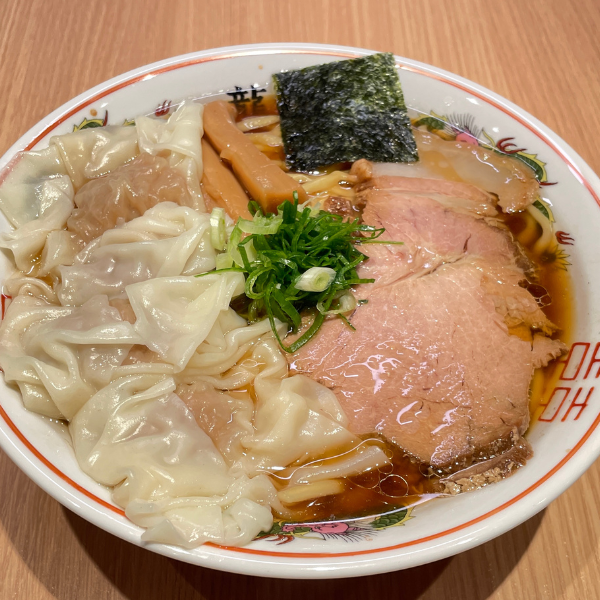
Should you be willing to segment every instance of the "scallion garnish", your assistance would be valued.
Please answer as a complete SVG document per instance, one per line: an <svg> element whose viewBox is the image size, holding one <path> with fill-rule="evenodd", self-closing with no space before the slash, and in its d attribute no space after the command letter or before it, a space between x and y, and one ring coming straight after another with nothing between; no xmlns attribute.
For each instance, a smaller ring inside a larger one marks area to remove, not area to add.
<svg viewBox="0 0 600 600"><path fill-rule="evenodd" d="M211 244L215 250L221 251L225 249L226 240L226 233L225 212L223 208L215 207L212 211L210 217L210 236Z"/></svg>
<svg viewBox="0 0 600 600"><path fill-rule="evenodd" d="M336 276L336 271L329 267L319 267L315 266L302 273L293 286L298 290L310 292L324 292L333 282Z"/></svg>
<svg viewBox="0 0 600 600"><path fill-rule="evenodd" d="M354 295L351 291L343 291L338 299L337 308L331 308L327 311L321 304L317 303L317 310L327 315L342 315L353 311L356 307L358 303ZM360 301L360 303L364 303L366 301Z"/></svg>
<svg viewBox="0 0 600 600"><path fill-rule="evenodd" d="M279 206L277 215L264 215L256 202L249 202L249 208L254 220L239 219L230 234L225 252L217 256L217 272L240 271L246 275L245 293L246 303L241 311L251 323L266 315L269 319L273 333L285 352L295 352L315 335L328 315L337 315L351 326L344 314L356 309L357 301L349 290L353 286L375 281L359 277L355 268L368 257L356 249L355 245L375 242L385 230L360 223L359 218L346 222L342 216L298 206L298 197L292 202L286 201ZM302 311L315 308L314 317L309 327L289 346L284 344L277 330L276 319L287 324L290 331L296 333L300 327Z"/></svg>

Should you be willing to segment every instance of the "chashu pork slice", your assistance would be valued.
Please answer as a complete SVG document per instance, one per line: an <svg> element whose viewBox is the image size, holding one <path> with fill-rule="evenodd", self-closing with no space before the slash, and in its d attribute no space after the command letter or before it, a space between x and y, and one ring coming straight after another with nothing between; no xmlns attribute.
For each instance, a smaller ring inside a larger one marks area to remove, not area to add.
<svg viewBox="0 0 600 600"><path fill-rule="evenodd" d="M437 468L468 466L476 454L490 456L511 447L529 425L529 387L534 369L563 353L564 345L545 336L555 330L533 298L519 283L525 280L523 255L498 218L492 197L469 184L415 178L385 177L368 180L359 192L366 206L362 217L367 224L386 227L385 238L405 241L405 246L362 246L371 259L361 266L361 277L376 277L376 284L359 286L357 297L369 299L349 317L355 332L338 319L328 320L314 340L289 357L292 369L306 373L333 390L350 420L350 430L358 434L380 433L420 460Z"/></svg>

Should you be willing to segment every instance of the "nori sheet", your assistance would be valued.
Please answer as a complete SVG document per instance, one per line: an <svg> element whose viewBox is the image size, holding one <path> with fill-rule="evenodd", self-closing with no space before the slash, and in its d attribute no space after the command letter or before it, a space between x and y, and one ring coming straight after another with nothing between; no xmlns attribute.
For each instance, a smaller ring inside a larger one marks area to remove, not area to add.
<svg viewBox="0 0 600 600"><path fill-rule="evenodd" d="M365 158L376 162L413 162L418 160L417 150L405 104L401 86L392 53L381 53L360 58L318 65L274 75L277 100L287 164L291 170L310 171L323 166Z"/></svg>

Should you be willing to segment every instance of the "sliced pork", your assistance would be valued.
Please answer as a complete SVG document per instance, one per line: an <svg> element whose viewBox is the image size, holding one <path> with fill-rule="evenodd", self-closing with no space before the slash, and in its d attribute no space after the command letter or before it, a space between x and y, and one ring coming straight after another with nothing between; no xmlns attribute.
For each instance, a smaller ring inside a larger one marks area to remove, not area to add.
<svg viewBox="0 0 600 600"><path fill-rule="evenodd" d="M529 423L529 387L534 369L563 353L564 345L545 336L555 330L527 289L520 285L525 278L522 254L497 215L494 197L469 184L421 178L383 177L368 179L357 192L366 206L362 219L368 224L386 228L385 238L404 241L404 246L365 245L360 249L371 257L359 270L362 277L376 277L376 283L359 287L356 296L369 300L349 317L355 332L339 319L327 321L315 339L289 358L294 370L307 373L334 391L350 420L350 429L357 434L380 433L412 455L436 468L457 470L480 458L493 458L518 444Z"/></svg>

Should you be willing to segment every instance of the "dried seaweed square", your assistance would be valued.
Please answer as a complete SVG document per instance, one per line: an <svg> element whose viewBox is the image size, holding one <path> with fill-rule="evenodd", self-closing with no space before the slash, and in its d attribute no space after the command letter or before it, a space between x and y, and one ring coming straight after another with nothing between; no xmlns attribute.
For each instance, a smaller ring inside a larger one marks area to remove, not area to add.
<svg viewBox="0 0 600 600"><path fill-rule="evenodd" d="M393 55L387 52L354 59L329 63L274 75L275 84L287 165L291 170L310 171L322 166L364 158L379 162L412 162L418 160L417 150L406 109L401 86Z"/></svg>

